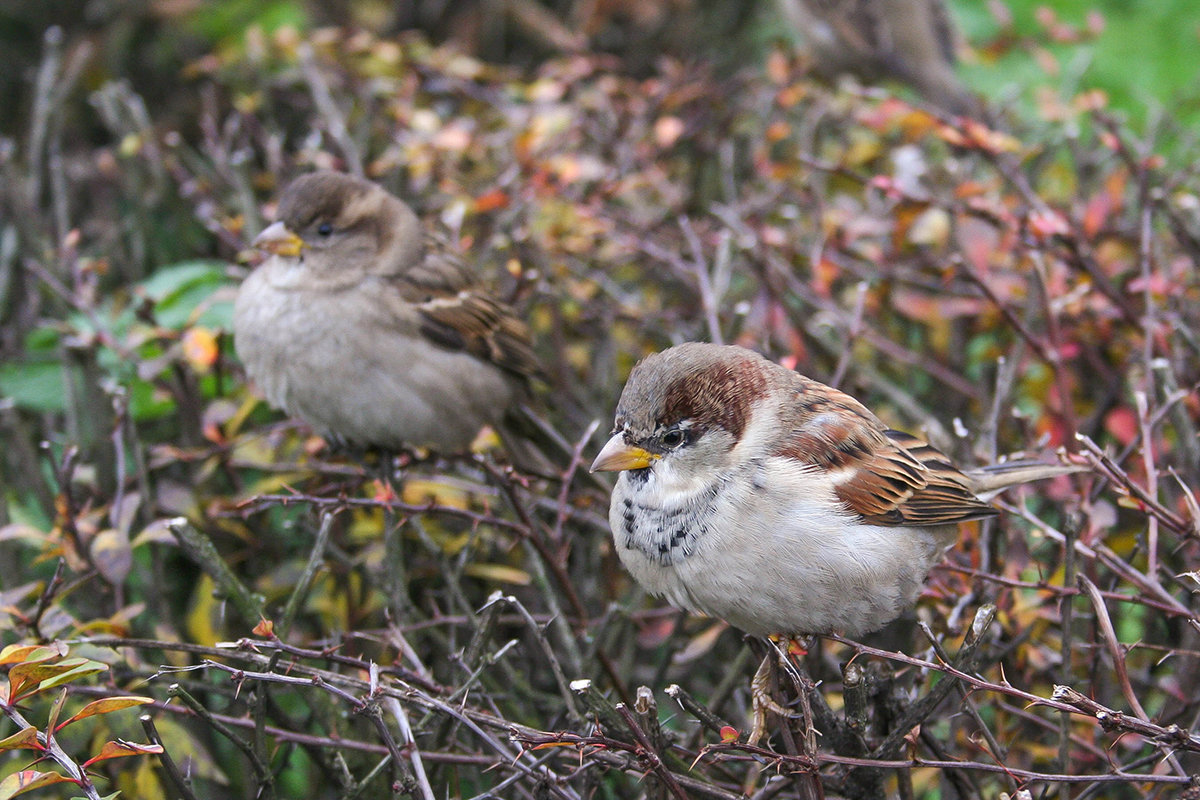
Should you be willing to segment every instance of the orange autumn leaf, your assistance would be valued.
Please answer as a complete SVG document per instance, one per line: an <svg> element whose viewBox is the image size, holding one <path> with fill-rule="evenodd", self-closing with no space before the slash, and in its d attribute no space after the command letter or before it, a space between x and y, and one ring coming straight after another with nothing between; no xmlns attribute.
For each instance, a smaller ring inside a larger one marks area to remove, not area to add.
<svg viewBox="0 0 1200 800"><path fill-rule="evenodd" d="M182 339L183 356L196 372L205 373L215 364L219 351L215 334L207 328L198 326L187 329L184 333Z"/></svg>
<svg viewBox="0 0 1200 800"><path fill-rule="evenodd" d="M161 754L164 749L159 745L134 743L121 740L106 742L102 747L100 753L84 762L85 768L100 761L140 755Z"/></svg>
<svg viewBox="0 0 1200 800"><path fill-rule="evenodd" d="M768 142L778 142L788 137L791 133L791 126L786 122L779 120L770 124L764 132L765 138Z"/></svg>
<svg viewBox="0 0 1200 800"><path fill-rule="evenodd" d="M40 750L44 749L37 737L38 731L34 726L27 726L21 730L7 737L0 741L0 751L5 751L19 749L33 749Z"/></svg>
<svg viewBox="0 0 1200 800"><path fill-rule="evenodd" d="M47 772L39 772L35 770L25 770L10 774L0 781L0 800L6 800L29 791L56 783L73 782L71 779L57 773Z"/></svg>
<svg viewBox="0 0 1200 800"><path fill-rule="evenodd" d="M85 718L140 705L154 703L153 698L137 696L119 696L103 698L89 703L78 712L68 719L58 724L55 728L56 732L64 728L74 722Z"/></svg>
<svg viewBox="0 0 1200 800"><path fill-rule="evenodd" d="M510 198L508 194L500 189L493 189L475 198L474 205L474 211L477 213L484 213L508 207L510 203Z"/></svg>

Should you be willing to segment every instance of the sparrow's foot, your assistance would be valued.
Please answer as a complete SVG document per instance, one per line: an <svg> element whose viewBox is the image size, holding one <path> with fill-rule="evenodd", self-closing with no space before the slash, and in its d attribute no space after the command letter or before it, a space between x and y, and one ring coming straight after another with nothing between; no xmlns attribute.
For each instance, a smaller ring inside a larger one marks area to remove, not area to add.
<svg viewBox="0 0 1200 800"><path fill-rule="evenodd" d="M790 710L777 702L771 692L774 681L775 662L774 657L778 653L773 647L769 647L767 652L751 681L752 723L748 744L755 746L765 736L767 725L767 713L770 712L784 718L796 716Z"/></svg>

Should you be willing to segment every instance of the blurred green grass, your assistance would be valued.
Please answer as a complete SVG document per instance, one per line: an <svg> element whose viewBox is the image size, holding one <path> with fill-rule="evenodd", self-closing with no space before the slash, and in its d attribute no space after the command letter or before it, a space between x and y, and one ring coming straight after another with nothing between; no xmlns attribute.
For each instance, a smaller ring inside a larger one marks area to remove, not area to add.
<svg viewBox="0 0 1200 800"><path fill-rule="evenodd" d="M1113 108L1125 113L1136 129L1165 115L1184 129L1200 125L1200 3L1188 0L1007 0L1016 35L1024 37L1036 36L1042 29L1037 14L1049 11L1060 21L1080 29L1086 28L1089 15L1098 14L1103 18L1103 30L1096 36L1080 42L1045 42L1045 49L1058 61L1060 75L1047 74L1044 64L1023 48L1008 48L993 59L986 55L960 68L965 80L987 97L1003 96L1017 91L1027 110L1033 106L1032 88L1052 86L1062 94L1100 88L1107 94ZM951 5L966 39L976 46L994 39L1002 31L985 0L952 0Z"/></svg>

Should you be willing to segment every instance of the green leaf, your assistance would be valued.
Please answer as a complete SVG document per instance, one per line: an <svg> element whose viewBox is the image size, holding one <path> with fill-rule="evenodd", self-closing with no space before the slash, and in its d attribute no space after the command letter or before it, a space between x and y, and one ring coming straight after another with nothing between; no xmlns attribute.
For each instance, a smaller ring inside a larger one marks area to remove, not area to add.
<svg viewBox="0 0 1200 800"><path fill-rule="evenodd" d="M61 412L65 410L65 394L63 384L62 365L56 361L0 365L0 396L12 399L16 406L25 410L42 413L51 412Z"/></svg>
<svg viewBox="0 0 1200 800"><path fill-rule="evenodd" d="M48 678L39 685L37 691L41 692L73 681L85 676L108 670L108 665L88 659L77 659L83 663L59 674Z"/></svg>
<svg viewBox="0 0 1200 800"><path fill-rule="evenodd" d="M176 413L177 408L173 399L149 382L140 380L131 380L127 385L129 400L129 410L132 417L139 422L143 422L160 419Z"/></svg>
<svg viewBox="0 0 1200 800"><path fill-rule="evenodd" d="M267 2L260 0L227 0L226 2L201 4L190 19L192 27L202 35L214 42L225 40L243 42L246 28L255 25L266 31L272 31L285 24L302 30L308 27L308 18L304 4L286 0Z"/></svg>
<svg viewBox="0 0 1200 800"><path fill-rule="evenodd" d="M21 663L14 666L9 670L10 694L10 703L24 698L72 681L84 676L107 670L107 665L84 658L69 658L55 663Z"/></svg>
<svg viewBox="0 0 1200 800"><path fill-rule="evenodd" d="M225 281L225 266L223 262L206 260L200 260L181 263L159 269L138 284L141 292L157 303L173 302L184 292L197 285L218 284Z"/></svg>
<svg viewBox="0 0 1200 800"><path fill-rule="evenodd" d="M47 722L46 729L48 734L57 730L58 726L58 721L68 696L68 690L64 686L52 704Z"/></svg>
<svg viewBox="0 0 1200 800"><path fill-rule="evenodd" d="M226 274L226 264L218 261L194 261L179 264L159 270L138 285L138 291L155 302L154 312L156 320L164 327L178 330L188 325L201 324L211 327L229 329L232 321L232 286ZM229 299L214 298L213 294L223 287L229 287Z"/></svg>

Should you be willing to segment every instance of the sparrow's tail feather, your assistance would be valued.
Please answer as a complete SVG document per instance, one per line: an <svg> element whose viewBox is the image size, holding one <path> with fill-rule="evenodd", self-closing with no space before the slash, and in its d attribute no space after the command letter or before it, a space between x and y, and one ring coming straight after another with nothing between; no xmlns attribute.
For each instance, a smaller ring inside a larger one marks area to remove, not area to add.
<svg viewBox="0 0 1200 800"><path fill-rule="evenodd" d="M1083 465L1061 463L1057 464L1046 463L1031 459L1024 459L1004 462L965 471L971 490L982 499L987 500L1005 489L1018 485L1065 475L1088 471L1090 467Z"/></svg>

